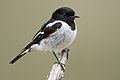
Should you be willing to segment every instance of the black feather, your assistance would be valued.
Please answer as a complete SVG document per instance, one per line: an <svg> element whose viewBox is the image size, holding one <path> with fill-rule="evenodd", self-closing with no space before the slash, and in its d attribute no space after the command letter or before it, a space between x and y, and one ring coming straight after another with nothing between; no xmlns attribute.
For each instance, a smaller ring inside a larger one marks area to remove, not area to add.
<svg viewBox="0 0 120 80"><path fill-rule="evenodd" d="M22 54L23 55L20 54L13 59L10 63L11 64L15 63L16 61L26 54L26 53Z"/></svg>
<svg viewBox="0 0 120 80"><path fill-rule="evenodd" d="M15 63L15 62L27 53L28 52L25 52L27 49L29 53L30 51L31 48L30 48L32 44L33 43L29 43L26 47L22 49L21 53L14 58L10 63L11 64ZM28 50L28 49L29 49L30 50Z"/></svg>

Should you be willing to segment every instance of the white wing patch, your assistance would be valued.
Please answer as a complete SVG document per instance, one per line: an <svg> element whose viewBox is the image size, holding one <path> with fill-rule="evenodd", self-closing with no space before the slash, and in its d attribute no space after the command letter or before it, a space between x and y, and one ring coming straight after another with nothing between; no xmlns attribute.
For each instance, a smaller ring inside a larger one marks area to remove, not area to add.
<svg viewBox="0 0 120 80"><path fill-rule="evenodd" d="M55 21L51 23L50 23L45 27L50 27L59 22L63 22L59 20L58 20L56 21Z"/></svg>
<svg viewBox="0 0 120 80"><path fill-rule="evenodd" d="M43 30L42 32L39 32L39 34L44 34Z"/></svg>

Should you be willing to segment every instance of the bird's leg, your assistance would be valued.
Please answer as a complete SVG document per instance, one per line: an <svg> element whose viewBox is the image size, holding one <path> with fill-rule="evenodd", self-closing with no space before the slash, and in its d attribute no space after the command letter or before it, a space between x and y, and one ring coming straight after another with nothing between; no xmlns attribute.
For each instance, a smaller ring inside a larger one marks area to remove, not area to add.
<svg viewBox="0 0 120 80"><path fill-rule="evenodd" d="M64 73L65 71L65 70L62 64L59 60L54 51L52 51L54 55L61 67L63 71Z"/></svg>

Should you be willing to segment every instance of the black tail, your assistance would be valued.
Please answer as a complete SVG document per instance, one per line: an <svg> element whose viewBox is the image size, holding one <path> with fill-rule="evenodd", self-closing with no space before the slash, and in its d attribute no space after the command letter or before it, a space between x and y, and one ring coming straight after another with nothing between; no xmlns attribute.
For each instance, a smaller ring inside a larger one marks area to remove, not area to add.
<svg viewBox="0 0 120 80"><path fill-rule="evenodd" d="M24 54L20 54L13 59L9 64L13 64L14 63L19 59L27 53L22 53Z"/></svg>
<svg viewBox="0 0 120 80"><path fill-rule="evenodd" d="M9 64L13 64L14 63L23 56L28 52L30 52L31 48L30 48L32 44L31 42L30 44L29 44L24 48L22 49L21 53L14 58Z"/></svg>

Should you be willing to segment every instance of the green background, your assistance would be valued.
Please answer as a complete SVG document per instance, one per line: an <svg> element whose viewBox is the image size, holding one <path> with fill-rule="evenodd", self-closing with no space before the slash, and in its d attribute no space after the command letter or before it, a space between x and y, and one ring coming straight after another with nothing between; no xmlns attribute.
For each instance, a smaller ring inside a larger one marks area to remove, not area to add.
<svg viewBox="0 0 120 80"><path fill-rule="evenodd" d="M74 9L76 12L81 18L76 20L76 22L78 26L78 34L76 39L74 42L70 47L71 50L69 54L69 59L67 63L65 75L62 80L120 80L120 1L118 0L0 0L0 80L44 80L48 79L46 77L51 68L53 63L55 59L51 53L42 51L40 52L33 52L27 55L23 58L13 65L9 65L10 60L17 55L24 46L30 41L32 37L40 28L43 23L49 19L53 11L58 8L62 6L68 6Z"/></svg>

